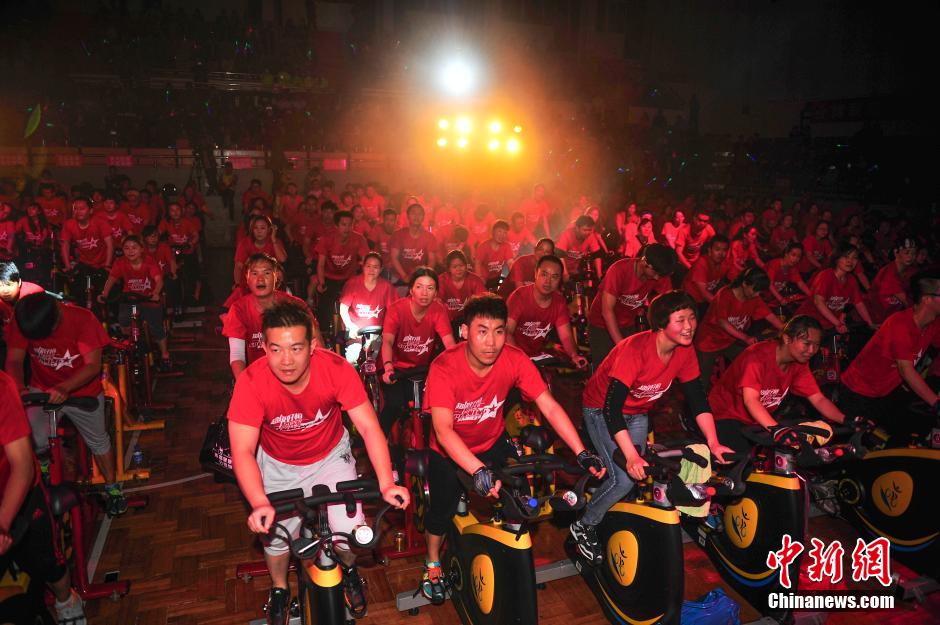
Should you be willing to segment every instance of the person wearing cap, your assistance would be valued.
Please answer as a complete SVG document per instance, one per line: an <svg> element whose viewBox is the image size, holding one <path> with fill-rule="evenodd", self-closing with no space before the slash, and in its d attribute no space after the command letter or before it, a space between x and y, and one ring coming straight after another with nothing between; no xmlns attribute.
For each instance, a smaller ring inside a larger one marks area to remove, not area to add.
<svg viewBox="0 0 940 625"><path fill-rule="evenodd" d="M681 231L677 237L675 249L679 260L686 269L690 269L692 265L698 258L705 243L716 234L714 229L710 224L710 217L707 213L700 211L695 216L689 229Z"/></svg>
<svg viewBox="0 0 940 625"><path fill-rule="evenodd" d="M910 238L903 238L894 249L894 260L881 268L873 280L869 294L871 316L876 323L881 323L892 314L909 306L909 300L906 285L913 272L912 268L916 257L917 249L917 242Z"/></svg>
<svg viewBox="0 0 940 625"><path fill-rule="evenodd" d="M592 303L588 317L592 363L599 364L615 345L625 337L639 331L637 317L644 314L651 293L661 294L672 290L671 276L677 265L677 253L666 245L655 243L645 247L638 258L620 259L610 267L600 284L597 294Z"/></svg>

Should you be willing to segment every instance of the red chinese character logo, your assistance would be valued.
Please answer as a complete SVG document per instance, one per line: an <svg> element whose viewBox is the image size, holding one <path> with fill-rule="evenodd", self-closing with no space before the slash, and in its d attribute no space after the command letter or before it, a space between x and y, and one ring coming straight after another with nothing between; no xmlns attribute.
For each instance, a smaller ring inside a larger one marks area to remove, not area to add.
<svg viewBox="0 0 940 625"><path fill-rule="evenodd" d="M862 538L858 538L852 553L852 566L853 570L852 577L853 581L865 581L871 578L877 579L883 586L888 587L891 583L890 561L889 552L890 545L888 540L882 536L866 544Z"/></svg>
<svg viewBox="0 0 940 625"><path fill-rule="evenodd" d="M791 581L788 567L803 552L804 548L803 544L798 541L793 541L789 534L784 534L782 538L782 546L781 550L774 552L769 552L766 561L767 566L773 569L780 569L779 575L781 586L788 589L791 588Z"/></svg>
<svg viewBox="0 0 940 625"><path fill-rule="evenodd" d="M825 575L833 584L839 583L843 577L843 557L845 552L840 541L834 541L826 547L824 542L814 537L810 539L812 546L808 554L810 562L807 568L807 573L810 580L817 583L822 582Z"/></svg>

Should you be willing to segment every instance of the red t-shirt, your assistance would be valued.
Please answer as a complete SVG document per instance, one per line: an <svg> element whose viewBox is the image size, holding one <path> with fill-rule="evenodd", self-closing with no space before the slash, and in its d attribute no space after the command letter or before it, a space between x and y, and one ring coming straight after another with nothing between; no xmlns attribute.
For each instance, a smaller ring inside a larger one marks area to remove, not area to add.
<svg viewBox="0 0 940 625"><path fill-rule="evenodd" d="M155 262L157 263L164 275L169 274L173 252L171 248L166 243L160 242L157 246L156 250L152 251L145 249L145 254Z"/></svg>
<svg viewBox="0 0 940 625"><path fill-rule="evenodd" d="M897 265L892 261L880 269L872 282L872 286L869 295L871 316L876 323L880 323L892 314L904 308L904 303L896 296L900 293L906 294L910 297L906 284L911 274L907 273L902 277L898 272Z"/></svg>
<svg viewBox="0 0 940 625"><path fill-rule="evenodd" d="M145 256L139 268L134 268L126 257L120 257L114 263L109 277L123 281L123 292L137 294L142 296L149 297L153 294L156 279L162 278L162 272L158 264L153 260Z"/></svg>
<svg viewBox="0 0 940 625"><path fill-rule="evenodd" d="M357 233L351 232L346 242L342 243L338 236L324 237L319 240L316 247L317 257L325 256L325 278L332 280L347 280L356 274L365 255L369 253L368 243L364 237Z"/></svg>
<svg viewBox="0 0 940 625"><path fill-rule="evenodd" d="M180 247L182 253L187 254L193 253L193 245L198 235L199 230L190 220L182 219L176 225L171 221L164 220L160 224L158 229L161 235L167 235L167 241L171 247Z"/></svg>
<svg viewBox="0 0 940 625"><path fill-rule="evenodd" d="M885 397L900 385L902 381L897 365L897 360L909 360L916 366L924 354L927 347L940 345L940 321L935 321L922 330L917 325L913 319L913 309L905 309L891 315L868 342L843 374L842 381L849 389L864 396L875 398Z"/></svg>
<svg viewBox="0 0 940 625"><path fill-rule="evenodd" d="M237 379L227 417L232 421L260 429L259 443L262 449L274 459L287 464L301 466L313 464L327 456L341 440L344 428L341 413L359 406L368 401L365 391L356 371L341 357L330 351L318 348L313 351L309 365L310 379L305 389L298 394L293 394L278 380L264 359L251 364Z"/></svg>
<svg viewBox="0 0 940 625"><path fill-rule="evenodd" d="M264 355L264 339L262 331L262 312L259 308L256 298L252 296L244 296L234 301L224 317L222 334L227 337L241 339L246 341L246 364L250 364ZM278 290L275 294L276 303L289 301L302 306L313 317L304 301L300 299Z"/></svg>
<svg viewBox="0 0 940 625"><path fill-rule="evenodd" d="M767 263L767 272L770 282L778 292L782 292L786 289L790 288L790 285L796 285L801 276L798 270L798 266L783 266L781 258L775 258Z"/></svg>
<svg viewBox="0 0 940 625"><path fill-rule="evenodd" d="M535 239L530 230L525 228L518 232L510 228L507 237L507 241L511 249L513 257L518 257L522 246L524 243L534 244Z"/></svg>
<svg viewBox="0 0 940 625"><path fill-rule="evenodd" d="M723 264L714 264L707 255L701 256L693 263L689 272L683 280L682 287L697 303L704 303L706 299L698 283L705 283L709 294L715 294L722 280L726 277L727 269Z"/></svg>
<svg viewBox="0 0 940 625"><path fill-rule="evenodd" d="M390 261L390 242L396 233L396 230L389 234L381 224L377 224L371 231L368 238L373 244L374 249L382 255L383 265L389 265Z"/></svg>
<svg viewBox="0 0 940 625"><path fill-rule="evenodd" d="M425 404L431 408L446 408L453 411L453 429L473 454L480 453L492 447L504 434L503 406L510 388L518 387L526 400L531 401L539 397L547 388L545 383L528 357L516 347L506 344L490 370L485 376L481 377L471 370L466 355L467 343L463 342L448 349L436 358L430 368L426 383ZM430 442L431 448L446 456L432 429Z"/></svg>
<svg viewBox="0 0 940 625"><path fill-rule="evenodd" d="M111 228L97 219L91 219L86 227L82 228L75 219L68 219L63 226L61 234L61 241L68 243L74 243L78 262L96 268L103 268L107 261L107 249L105 238L111 237Z"/></svg>
<svg viewBox="0 0 940 625"><path fill-rule="evenodd" d="M523 200L519 207L519 211L525 215L526 221L526 226L533 231L543 225L544 217L548 215L549 211L549 207L548 203L545 199L537 200L531 197Z"/></svg>
<svg viewBox="0 0 940 625"><path fill-rule="evenodd" d="M89 310L68 304L61 304L61 320L50 336L42 340L34 341L25 338L20 332L15 318L10 325L6 337L9 349L24 349L31 359L32 373L31 385L46 391L70 378L85 365L85 356L110 344L110 340L97 319ZM83 386L69 393L74 397L95 397L103 391L100 376L96 375Z"/></svg>
<svg viewBox="0 0 940 625"><path fill-rule="evenodd" d="M28 247L39 247L46 243L51 237L51 232L49 228L41 228L35 232L32 228L27 217L21 217L16 223L16 232L21 236Z"/></svg>
<svg viewBox="0 0 940 625"><path fill-rule="evenodd" d="M835 326L817 310L814 300L816 295L822 296L829 310L838 318L842 313L846 305L850 303L856 306L861 300L862 296L856 278L852 275L846 276L845 282L840 282L833 269L827 268L816 274L810 286L811 295L806 298L796 313L809 315L819 320L823 328L827 330Z"/></svg>
<svg viewBox="0 0 940 625"><path fill-rule="evenodd" d="M515 287L525 286L534 283L534 279L536 268L536 259L533 253L521 256L515 260L510 269L506 282L515 285Z"/></svg>
<svg viewBox="0 0 940 625"><path fill-rule="evenodd" d="M809 235L803 239L803 255L800 266L800 273L806 273L818 270L808 259L811 255L824 269L829 258L833 251L833 246L829 239L819 239L813 235Z"/></svg>
<svg viewBox="0 0 940 625"><path fill-rule="evenodd" d="M746 332L753 320L766 318L772 313L764 301L759 297L743 301L738 299L729 285L719 289L695 335L695 347L704 352L715 352L726 348L733 344L736 339L729 334L719 325L719 321L723 319L736 329L742 332Z"/></svg>
<svg viewBox="0 0 940 625"><path fill-rule="evenodd" d="M594 252L600 251L601 247L596 233L592 232L582 241L578 241L574 227L565 230L560 237L556 244L556 249L565 252L563 259L566 269L570 273L577 273L579 262L581 258Z"/></svg>
<svg viewBox="0 0 940 625"><path fill-rule="evenodd" d="M125 237L134 232L134 226L126 214L116 211L111 215L104 211L95 214L94 218L99 220L109 228L115 249L119 249Z"/></svg>
<svg viewBox="0 0 940 625"><path fill-rule="evenodd" d="M131 224L131 230L134 234L141 235L144 227L153 222L153 211L149 204L138 203L135 207L126 201L121 203L120 208L121 212L126 215Z"/></svg>
<svg viewBox="0 0 940 625"><path fill-rule="evenodd" d="M406 275L401 278L407 280L415 268L428 264L430 256L437 246L437 241L431 233L422 229L417 237L412 237L408 228L402 228L394 234L389 244L391 248L399 249L399 261Z"/></svg>
<svg viewBox="0 0 940 625"><path fill-rule="evenodd" d="M516 326L513 336L517 346L530 357L541 353L551 330L569 324L569 318L566 299L557 291L552 294L551 301L548 307L542 308L535 300L535 285L529 285L517 288L509 297L507 302L509 318L515 320Z"/></svg>
<svg viewBox="0 0 940 625"><path fill-rule="evenodd" d="M397 290L387 281L379 277L375 288L370 292L365 286L364 277L360 275L352 278L346 282L339 300L340 304L348 306L350 319L359 328L374 326L382 326L389 306L398 299Z"/></svg>
<svg viewBox="0 0 940 625"><path fill-rule="evenodd" d="M61 196L54 196L49 199L41 196L35 199L42 209L48 223L55 226L60 226L67 220L68 213L65 201Z"/></svg>
<svg viewBox="0 0 940 625"><path fill-rule="evenodd" d="M677 249L681 247L681 253L691 265L699 258L702 248L709 239L715 236L715 229L710 225L704 225L697 233L693 233L691 228L682 230L677 237L676 245Z"/></svg>
<svg viewBox="0 0 940 625"><path fill-rule="evenodd" d="M445 272L439 278L438 298L443 303L447 310L449 318L453 320L461 316L466 300L473 295L485 292L486 288L482 279L473 272L467 272L460 288L456 287L449 273Z"/></svg>
<svg viewBox="0 0 940 625"><path fill-rule="evenodd" d="M797 236L795 228L784 228L781 226L776 226L772 232L770 239L770 244L771 250L775 253L783 254L790 243L797 240Z"/></svg>
<svg viewBox="0 0 940 625"><path fill-rule="evenodd" d="M31 429L23 408L17 388L12 378L0 370L0 493L4 492L11 473L10 465L3 448L14 441L31 436ZM35 471L33 485L38 483L39 471Z"/></svg>
<svg viewBox="0 0 940 625"><path fill-rule="evenodd" d="M602 303L603 293L609 293L615 297L614 313L619 327L632 327L641 307L647 305L650 293L664 293L672 290L671 279L663 276L658 280L641 280L637 274L638 259L621 259L611 266L602 280L589 312L588 320L591 325L600 328L606 328L602 313Z"/></svg>
<svg viewBox="0 0 940 625"><path fill-rule="evenodd" d="M12 260L16 254L16 222L11 219L4 221L0 221L0 260Z"/></svg>
<svg viewBox="0 0 940 625"><path fill-rule="evenodd" d="M416 320L411 310L411 299L405 298L397 301L389 307L383 328L383 334L393 334L395 338L392 359L395 369L406 369L428 364L431 359L436 335L443 337L452 333L448 315L443 305L437 301L432 302L421 321Z"/></svg>
<svg viewBox="0 0 940 625"><path fill-rule="evenodd" d="M603 408L611 378L619 380L630 390L622 414L629 415L646 413L651 407L671 386L676 378L683 384L699 377L700 372L695 351L692 347L676 347L668 363L664 364L657 354L655 332L644 331L626 338L617 344L604 360L587 384L583 396L583 406L587 408Z"/></svg>
<svg viewBox="0 0 940 625"><path fill-rule="evenodd" d="M276 258L274 243L272 239L268 238L262 247L257 247L253 239L249 238L243 238L237 245L234 258L234 263L245 263L251 255L258 253L263 253Z"/></svg>
<svg viewBox="0 0 940 625"><path fill-rule="evenodd" d="M500 243L494 251L492 246L493 240L491 239L483 242L476 248L476 256L478 263L481 263L486 271L485 275L480 277L485 281L499 278L503 269L513 259L513 253L510 244L507 242Z"/></svg>
<svg viewBox="0 0 940 625"><path fill-rule="evenodd" d="M797 396L808 397L820 392L818 385L810 369L808 364L790 363L786 371L781 370L776 361L777 340L766 340L750 346L739 355L711 390L708 399L714 415L718 419L733 419L748 423L754 423L744 404L742 389L749 388L758 391L761 405L773 414L791 389Z"/></svg>

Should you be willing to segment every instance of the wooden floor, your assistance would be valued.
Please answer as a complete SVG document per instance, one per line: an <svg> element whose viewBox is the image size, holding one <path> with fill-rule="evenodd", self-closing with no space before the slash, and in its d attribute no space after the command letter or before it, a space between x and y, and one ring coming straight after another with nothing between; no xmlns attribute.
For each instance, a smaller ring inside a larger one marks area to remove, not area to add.
<svg viewBox="0 0 940 625"><path fill-rule="evenodd" d="M197 455L207 425L225 411L229 387L226 344L214 331L215 323L209 321L195 344L176 349L176 355L189 361L186 377L160 383L158 397L177 403L176 409L168 413L165 432L144 432L138 442L153 470L151 481L124 486L159 486L149 491L149 506L112 521L94 581L114 570L133 583L129 595L117 601L105 600L90 602L86 609L92 625L242 625L260 617L269 583L265 577L246 582L234 577L237 563L261 559L260 547L246 529L246 507L234 485L218 484L206 477L164 487L159 485L202 474ZM395 611L394 594L416 588L420 573L420 557L364 570L370 607L363 624L450 624L460 622L452 606L425 607L414 617ZM593 596L579 577L552 582L539 593L540 624L581 625L606 622ZM703 552L691 543L686 545L686 597L693 599L720 585L742 604L742 623L757 618L757 613L724 585ZM940 597L936 593L926 607L912 604L881 613L845 613L832 615L828 623L902 623L908 625L940 622ZM534 531L536 556L561 560L561 544L566 531L543 522ZM836 521L815 519L812 531L830 538L852 532ZM566 404L578 395L558 390Z"/></svg>

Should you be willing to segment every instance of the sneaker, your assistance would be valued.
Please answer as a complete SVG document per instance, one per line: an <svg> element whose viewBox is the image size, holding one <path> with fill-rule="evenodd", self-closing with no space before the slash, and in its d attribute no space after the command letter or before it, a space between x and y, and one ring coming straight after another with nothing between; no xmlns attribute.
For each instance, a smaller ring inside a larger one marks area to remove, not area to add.
<svg viewBox="0 0 940 625"><path fill-rule="evenodd" d="M40 472L42 480L47 484L49 484L50 478L50 472L51 462L48 456L44 456L39 458L38 463L39 461Z"/></svg>
<svg viewBox="0 0 940 625"><path fill-rule="evenodd" d="M602 556L596 534L595 526L584 525L579 521L575 521L569 528L579 552L589 563L596 564L602 562Z"/></svg>
<svg viewBox="0 0 940 625"><path fill-rule="evenodd" d="M128 509L128 502L120 487L115 486L107 489L106 494L108 499L107 506L107 514L111 517L117 517L123 515Z"/></svg>
<svg viewBox="0 0 940 625"><path fill-rule="evenodd" d="M422 582L419 588L422 595L434 605L442 605L446 597L446 590L443 578L443 574L440 562L434 562L426 561L424 568Z"/></svg>
<svg viewBox="0 0 940 625"><path fill-rule="evenodd" d="M267 625L287 625L290 616L289 612L290 596L289 590L284 588L272 588L269 594L268 600L264 607L267 618Z"/></svg>
<svg viewBox="0 0 940 625"><path fill-rule="evenodd" d="M71 590L70 597L64 602L55 601L55 608L58 625L87 625L87 621L83 609L83 602L74 590Z"/></svg>
<svg viewBox="0 0 940 625"><path fill-rule="evenodd" d="M343 575L344 587L344 600L347 608L353 618L358 619L366 615L367 609L367 605L364 593L364 586L365 582L359 574L357 568L354 566L345 570Z"/></svg>

